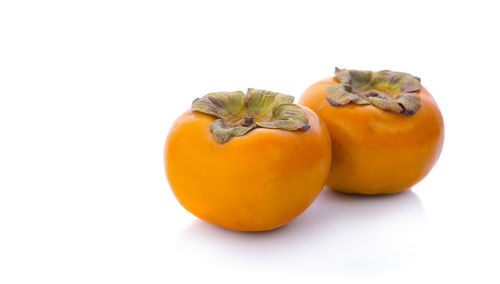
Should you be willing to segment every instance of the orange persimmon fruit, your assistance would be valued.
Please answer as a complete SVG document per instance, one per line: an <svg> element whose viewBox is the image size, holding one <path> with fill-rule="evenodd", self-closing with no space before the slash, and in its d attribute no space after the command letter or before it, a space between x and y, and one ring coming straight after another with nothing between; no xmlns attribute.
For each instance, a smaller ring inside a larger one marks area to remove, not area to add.
<svg viewBox="0 0 500 284"><path fill-rule="evenodd" d="M289 222L307 208L322 190L330 169L331 147L328 131L323 123L314 112L307 108L293 104L294 97L262 90L250 89L245 95L242 91L210 93L194 101L191 109L180 116L173 124L166 140L164 156L167 177L173 193L184 208L199 218L227 229L243 231L262 231L274 229Z"/></svg>
<svg viewBox="0 0 500 284"><path fill-rule="evenodd" d="M340 69L336 68L335 76L315 83L306 89L298 102L315 111L328 127L332 143L332 161L330 173L326 183L328 187L340 192L369 195L394 193L402 191L417 183L428 174L440 155L444 138L444 126L442 116L436 102L428 91L420 85L420 79L409 74L385 70L377 72Z"/></svg>

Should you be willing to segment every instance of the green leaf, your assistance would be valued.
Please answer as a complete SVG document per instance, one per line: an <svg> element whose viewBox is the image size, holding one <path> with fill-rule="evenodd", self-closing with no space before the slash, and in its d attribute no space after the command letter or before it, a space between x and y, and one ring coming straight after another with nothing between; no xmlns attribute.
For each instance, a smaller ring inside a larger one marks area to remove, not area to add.
<svg viewBox="0 0 500 284"><path fill-rule="evenodd" d="M325 92L325 96L329 103L334 106L342 106L350 103L359 104L370 104L384 110L411 115L418 111L421 105L418 92L421 87L419 78L403 72L396 72L385 70L377 72L373 75L372 71L363 71L343 69L336 68L335 73L337 78L340 83L329 86Z"/></svg>
<svg viewBox="0 0 500 284"><path fill-rule="evenodd" d="M197 111L214 116L219 118L223 118L228 119L236 117L244 111L245 107L245 94L239 90L234 92L220 92L210 93L206 95L201 98L195 100L192 104L192 110Z"/></svg>
<svg viewBox="0 0 500 284"><path fill-rule="evenodd" d="M211 123L210 129L218 143L224 143L234 136L240 136L244 135L254 128L261 127L273 129L293 130L301 130L305 131L310 128L305 112L300 106L293 104L294 97L284 94L263 90L253 89L249 88L246 96L242 91L230 92L222 92L210 93L194 101L192 105L192 110L204 113L218 118Z"/></svg>
<svg viewBox="0 0 500 284"><path fill-rule="evenodd" d="M222 119L218 119L211 123L210 128L211 131L215 137L216 140L220 143L224 143L228 141L231 137L236 136L241 136L245 134L254 128L254 126L249 127L237 126L231 126L227 127Z"/></svg>
<svg viewBox="0 0 500 284"><path fill-rule="evenodd" d="M289 130L306 130L310 128L306 115L301 107L295 104L282 104L274 109L272 118L266 122L255 122L260 127L271 128Z"/></svg>
<svg viewBox="0 0 500 284"><path fill-rule="evenodd" d="M256 89L249 88L247 92L247 103L246 103L249 114L256 118L263 119L267 119L273 115L273 110L277 107L282 104L292 103L295 97L275 92L272 92L264 90Z"/></svg>

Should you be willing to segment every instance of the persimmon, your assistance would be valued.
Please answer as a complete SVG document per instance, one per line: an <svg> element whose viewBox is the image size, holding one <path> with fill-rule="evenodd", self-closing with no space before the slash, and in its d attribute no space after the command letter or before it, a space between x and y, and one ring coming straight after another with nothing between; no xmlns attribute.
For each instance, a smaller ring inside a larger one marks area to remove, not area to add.
<svg viewBox="0 0 500 284"><path fill-rule="evenodd" d="M309 206L323 188L330 168L331 149L328 131L316 114L308 108L294 104L292 96L261 90L249 89L245 95L242 91L210 93L194 101L190 110L181 115L174 123L166 140L164 156L167 177L174 194L183 207L199 218L227 229L245 231L261 231L274 229L287 223L297 216Z"/></svg>
<svg viewBox="0 0 500 284"><path fill-rule="evenodd" d="M421 84L419 78L406 73L385 70L377 72L340 69L336 68L335 76L315 83L306 89L298 103L313 109L326 124L332 141L332 166L326 183L328 187L340 192L371 195L401 192L417 183L428 174L440 155L444 138L444 126L441 112L432 96Z"/></svg>

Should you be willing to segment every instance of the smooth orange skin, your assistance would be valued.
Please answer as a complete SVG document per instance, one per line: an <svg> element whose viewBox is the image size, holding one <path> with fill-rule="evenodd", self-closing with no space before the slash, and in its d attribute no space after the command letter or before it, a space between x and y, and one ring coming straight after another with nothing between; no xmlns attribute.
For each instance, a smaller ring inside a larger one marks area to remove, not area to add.
<svg viewBox="0 0 500 284"><path fill-rule="evenodd" d="M332 143L332 165L327 182L327 186L339 192L371 195L376 194L385 194L399 192L411 187L425 177L430 171L440 155L444 139L444 126L442 116L435 100L425 88L420 89L421 107L414 115L405 115L382 110L371 105L360 105L350 104L342 106L333 106L325 99L325 90L329 86L339 81L334 77L319 81L306 89L298 103L313 109L325 123L329 131Z"/></svg>
<svg viewBox="0 0 500 284"><path fill-rule="evenodd" d="M165 148L165 161L167 178L177 199L189 212L206 221L228 229L242 231L261 231L270 230L286 224L306 209L323 189L330 167L331 145L327 128L313 111L303 107L311 126L307 131L289 131L274 129L257 128L240 137L233 137L223 145L217 142L208 127L215 118L198 112L187 111L175 121L167 137Z"/></svg>

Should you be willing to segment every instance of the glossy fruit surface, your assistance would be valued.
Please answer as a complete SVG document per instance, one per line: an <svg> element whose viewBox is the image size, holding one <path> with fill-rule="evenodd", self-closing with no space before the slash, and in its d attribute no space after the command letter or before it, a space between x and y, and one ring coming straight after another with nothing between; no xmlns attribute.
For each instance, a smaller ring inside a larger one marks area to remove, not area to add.
<svg viewBox="0 0 500 284"><path fill-rule="evenodd" d="M307 208L323 188L330 167L331 147L327 129L315 113L307 108L293 105L306 116L309 128L295 131L260 127L252 129L241 136L235 136L227 140L221 136L217 140L213 132L216 117L197 111L190 110L181 115L174 123L168 135L165 147L165 161L167 178L178 201L191 213L206 221L232 230L253 231L270 230L286 224ZM260 121L260 116L254 115L256 121ZM243 118L240 125L246 125Z"/></svg>
<svg viewBox="0 0 500 284"><path fill-rule="evenodd" d="M340 82L336 77L321 80L307 88L301 97L299 103L312 109L325 123L329 131L332 143L332 164L330 173L326 184L334 190L347 193L368 194L382 194L399 192L408 188L415 184L427 175L439 157L443 145L444 135L444 124L439 108L430 93L423 87L412 91L411 95L418 95L419 99L418 105L401 106L401 110L389 111L365 102L353 103L354 99L346 100L342 106L336 102L330 102L325 94ZM370 94L365 87L361 87L359 100L377 98L377 94ZM391 102L391 96L387 100L382 95L378 95L378 99L387 102ZM344 98L342 93L336 98ZM374 90L378 93L382 88Z"/></svg>

